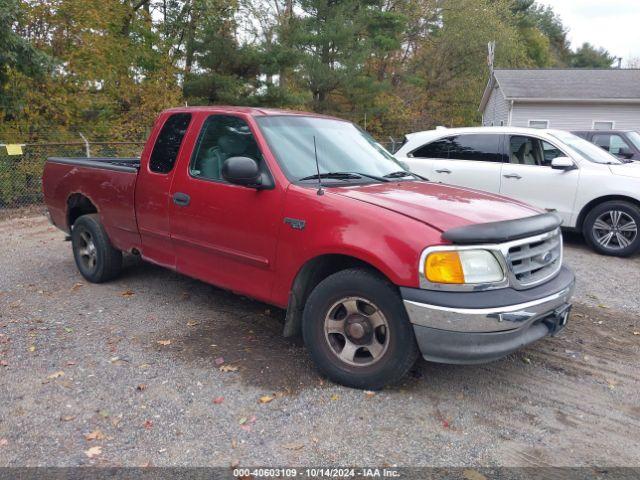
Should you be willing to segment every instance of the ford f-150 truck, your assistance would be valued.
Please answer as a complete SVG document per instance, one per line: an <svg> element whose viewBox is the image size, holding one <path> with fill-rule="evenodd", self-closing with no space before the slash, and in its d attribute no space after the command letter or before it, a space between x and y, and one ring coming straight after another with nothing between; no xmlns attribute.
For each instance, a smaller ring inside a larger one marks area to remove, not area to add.
<svg viewBox="0 0 640 480"><path fill-rule="evenodd" d="M344 120L308 113L236 107L173 108L160 114L140 158L48 158L43 175L44 195L52 223L70 234L77 269L90 282L103 282L114 278L121 269L123 251L139 255L145 260L286 310L284 335L301 335L320 372L335 381L353 387L376 389L399 379L411 368L419 354L431 362L476 363L495 360L563 328L568 319L575 276L562 264L562 241L559 217L497 195L433 183L412 173L357 126Z"/></svg>

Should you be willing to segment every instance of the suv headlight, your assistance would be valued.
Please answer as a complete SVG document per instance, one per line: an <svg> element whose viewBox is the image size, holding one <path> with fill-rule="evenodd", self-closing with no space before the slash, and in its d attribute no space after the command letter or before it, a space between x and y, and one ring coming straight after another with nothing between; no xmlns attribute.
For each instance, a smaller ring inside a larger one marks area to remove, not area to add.
<svg viewBox="0 0 640 480"><path fill-rule="evenodd" d="M505 272L499 260L492 251L481 249L444 249L428 252L424 258L421 272L429 284L462 285L487 284L496 284L505 281Z"/></svg>

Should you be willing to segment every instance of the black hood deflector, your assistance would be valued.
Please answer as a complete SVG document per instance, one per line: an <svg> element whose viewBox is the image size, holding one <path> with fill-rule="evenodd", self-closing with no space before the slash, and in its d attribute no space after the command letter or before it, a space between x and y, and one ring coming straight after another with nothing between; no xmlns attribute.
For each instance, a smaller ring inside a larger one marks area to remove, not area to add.
<svg viewBox="0 0 640 480"><path fill-rule="evenodd" d="M501 243L533 236L551 231L559 227L562 222L561 218L556 214L552 213L545 213L537 215L518 219L486 223L469 225L455 228L445 231L442 235L443 238L455 244L462 245L485 243Z"/></svg>

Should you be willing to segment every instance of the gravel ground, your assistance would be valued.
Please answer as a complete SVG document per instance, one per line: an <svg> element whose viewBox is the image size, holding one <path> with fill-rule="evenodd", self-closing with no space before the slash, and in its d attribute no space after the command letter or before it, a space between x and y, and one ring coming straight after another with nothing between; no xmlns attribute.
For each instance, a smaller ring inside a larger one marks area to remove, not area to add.
<svg viewBox="0 0 640 480"><path fill-rule="evenodd" d="M640 466L640 334L640 293L640 258L614 259L592 254L575 235L567 237L566 261L578 274L575 312L569 326L560 336L542 341L501 361L481 366L447 366L421 362L402 385L373 394L337 386L319 378L302 346L280 336L284 314L267 306L130 258L124 274L116 281L101 286L86 283L75 269L69 243L41 217L0 221L0 466L54 466L105 465L111 466L350 465L451 466L564 466L573 465Z"/></svg>

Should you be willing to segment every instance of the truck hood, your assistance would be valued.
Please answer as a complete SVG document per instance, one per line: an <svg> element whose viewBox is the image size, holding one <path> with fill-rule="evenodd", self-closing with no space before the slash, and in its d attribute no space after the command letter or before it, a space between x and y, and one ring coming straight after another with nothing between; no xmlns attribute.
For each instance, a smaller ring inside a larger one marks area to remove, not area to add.
<svg viewBox="0 0 640 480"><path fill-rule="evenodd" d="M634 162L618 165L609 165L610 170L613 174L628 177L636 178L640 178L640 162L634 161Z"/></svg>
<svg viewBox="0 0 640 480"><path fill-rule="evenodd" d="M337 188L330 191L336 194L378 206L420 221L442 231L457 227L473 224L517 219L539 214L539 210L527 205L505 197L469 189L433 183L411 181Z"/></svg>

